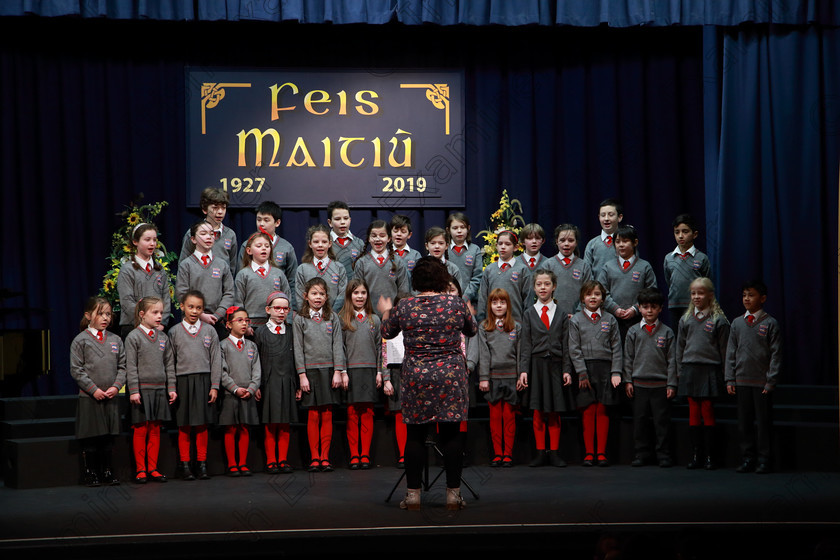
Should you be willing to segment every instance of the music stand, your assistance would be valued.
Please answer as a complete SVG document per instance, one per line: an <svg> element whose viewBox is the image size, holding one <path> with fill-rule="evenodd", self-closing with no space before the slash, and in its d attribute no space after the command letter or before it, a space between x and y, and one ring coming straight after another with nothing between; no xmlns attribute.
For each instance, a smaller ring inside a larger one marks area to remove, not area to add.
<svg viewBox="0 0 840 560"><path fill-rule="evenodd" d="M445 468L441 468L440 472L436 476L430 483L429 480L429 456L428 449L424 459L423 477L422 482L424 491L428 491L437 481L445 471ZM437 456L442 458L443 454L432 435L428 435L425 442L426 447L431 448ZM403 471L385 500L386 503L390 501L391 497L405 477L405 471ZM479 500L479 496L475 491L466 481L462 475L460 478L461 484L469 490L475 500Z"/></svg>

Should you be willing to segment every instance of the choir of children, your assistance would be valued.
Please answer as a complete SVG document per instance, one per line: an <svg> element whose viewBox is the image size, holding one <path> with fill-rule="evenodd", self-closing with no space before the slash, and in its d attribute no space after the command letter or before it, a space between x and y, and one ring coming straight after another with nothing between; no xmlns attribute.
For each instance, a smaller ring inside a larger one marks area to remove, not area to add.
<svg viewBox="0 0 840 560"><path fill-rule="evenodd" d="M401 467L405 435L399 411L401 342L382 339L375 310L378 297L411 297L410 275L421 253L407 245L413 233L410 217L400 214L371 222L363 239L350 232L350 208L340 200L329 203L327 223L310 227L301 265L291 244L277 234L282 210L273 201L256 207L256 231L238 248L234 231L222 225L229 198L217 189L206 189L200 203L206 217L185 235L175 289L182 321L169 327L170 303L168 278L154 258L158 232L153 224L139 224L133 232L133 258L121 269L118 283L122 312L120 336L107 333L112 313L107 300L91 299L85 309L81 332L71 347L71 373L80 387L76 434L82 440L84 484L119 483L110 466L110 442L120 431L115 397L125 386L130 398L137 483L166 480L157 463L161 426L173 419L178 426L178 476L184 480L207 479L208 429L222 426L228 476L248 476L250 430L264 424L266 474L293 472L288 456L291 425L298 422L300 406L305 412L312 472L329 472L334 409L346 409L349 469L370 469L375 404L382 403L396 421L397 463ZM580 412L584 466L608 466L609 417L624 398L633 404L634 467L656 460L660 467L671 467L670 412L673 397L686 398L689 405L690 468L716 468L713 402L730 394L736 399L743 461L737 472L771 472L770 405L780 371L781 339L778 322L763 310L768 290L759 280L742 286L744 313L729 324L715 298L708 257L693 245L700 229L688 213L672 221L677 248L665 256L663 268L668 298L658 291L652 266L635 254L639 241L634 227L623 225L621 202L607 198L599 207L601 234L590 241L580 257L580 228L566 222L552 231L558 254L544 257L545 230L537 223L497 234L498 261L484 268L482 249L472 243L469 218L458 211L425 233L425 251L446 263L462 297L476 303L482 327L469 355L478 377L470 381L485 395L490 417L491 466L512 466L517 419L525 408L532 412L535 455L529 466L567 466L560 453L560 416ZM659 317L666 303L674 329Z"/></svg>

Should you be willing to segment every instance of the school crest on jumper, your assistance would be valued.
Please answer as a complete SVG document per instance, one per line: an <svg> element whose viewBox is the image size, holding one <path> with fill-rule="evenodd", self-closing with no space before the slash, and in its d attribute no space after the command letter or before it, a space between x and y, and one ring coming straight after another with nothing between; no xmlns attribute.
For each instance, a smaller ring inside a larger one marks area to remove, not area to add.
<svg viewBox="0 0 840 560"><path fill-rule="evenodd" d="M225 238L224 241L224 246L226 250L230 250L231 246L231 240L227 238Z"/></svg>
<svg viewBox="0 0 840 560"><path fill-rule="evenodd" d="M515 341L516 337L516 331L511 331L509 334L509 338L511 341Z"/></svg>
<svg viewBox="0 0 840 560"><path fill-rule="evenodd" d="M279 289L281 286L280 278L278 276L274 281L274 287L275 289Z"/></svg>
<svg viewBox="0 0 840 560"><path fill-rule="evenodd" d="M332 274L331 279L331 283L337 285L339 282L339 275L337 274Z"/></svg>
<svg viewBox="0 0 840 560"><path fill-rule="evenodd" d="M163 284L163 274L159 274L156 279L156 284L158 288L162 288Z"/></svg>
<svg viewBox="0 0 840 560"><path fill-rule="evenodd" d="M577 269L573 269L572 272L572 278L576 280L578 280L580 279L582 274L581 270Z"/></svg>
<svg viewBox="0 0 840 560"><path fill-rule="evenodd" d="M159 342L159 347L160 351L164 351L165 350L166 342L163 338Z"/></svg>
<svg viewBox="0 0 840 560"><path fill-rule="evenodd" d="M767 335L768 331L769 330L767 325L765 324L760 324L757 331L758 335L763 337Z"/></svg>
<svg viewBox="0 0 840 560"><path fill-rule="evenodd" d="M280 251L276 251L278 252L275 252L275 262L276 262L278 266L282 266L283 262L284 262L285 256L284 252Z"/></svg>
<svg viewBox="0 0 840 560"><path fill-rule="evenodd" d="M416 263L416 261L411 259L407 261L407 269L410 271L412 271Z"/></svg>
<svg viewBox="0 0 840 560"><path fill-rule="evenodd" d="M661 336L657 337L657 347L660 348L665 348L665 336Z"/></svg>
<svg viewBox="0 0 840 560"><path fill-rule="evenodd" d="M709 320L705 322L704 327L704 331L709 333L713 332L714 328L714 322L710 320Z"/></svg>
<svg viewBox="0 0 840 560"><path fill-rule="evenodd" d="M701 262L695 259L692 264L692 268L695 270L699 270L701 266Z"/></svg>
<svg viewBox="0 0 840 560"><path fill-rule="evenodd" d="M333 324L331 321L325 323L325 328L326 332L331 334L333 331Z"/></svg>
<svg viewBox="0 0 840 560"><path fill-rule="evenodd" d="M466 266L472 266L474 263L474 256L470 254L469 254L465 256L464 262Z"/></svg>
<svg viewBox="0 0 840 560"><path fill-rule="evenodd" d="M110 344L111 352L116 354L117 353L119 352L119 346L118 342L112 341L114 342L110 342Z"/></svg>
<svg viewBox="0 0 840 560"><path fill-rule="evenodd" d="M203 344L205 348L210 348L212 342L212 338L210 334L206 335L205 336L203 340Z"/></svg>
<svg viewBox="0 0 840 560"><path fill-rule="evenodd" d="M255 358L254 357L255 353L253 348L249 346L247 350L247 356L250 362L251 361Z"/></svg>
<svg viewBox="0 0 840 560"><path fill-rule="evenodd" d="M211 272L211 277L215 279L217 279L221 278L221 269L219 268L213 268Z"/></svg>
<svg viewBox="0 0 840 560"><path fill-rule="evenodd" d="M358 249L353 248L350 252L352 257L354 258L354 259L358 257L359 253Z"/></svg>
<svg viewBox="0 0 840 560"><path fill-rule="evenodd" d="M389 271L389 277L390 279L394 279L396 275L393 269Z"/></svg>
<svg viewBox="0 0 840 560"><path fill-rule="evenodd" d="M517 271L513 271L510 276L510 280L514 282L518 281L519 277L519 272Z"/></svg>
<svg viewBox="0 0 840 560"><path fill-rule="evenodd" d="M602 321L600 325L600 328L601 332L609 332L610 328L610 324L609 321Z"/></svg>
<svg viewBox="0 0 840 560"><path fill-rule="evenodd" d="M638 271L633 271L631 276L633 282L639 282L641 275L642 274Z"/></svg>

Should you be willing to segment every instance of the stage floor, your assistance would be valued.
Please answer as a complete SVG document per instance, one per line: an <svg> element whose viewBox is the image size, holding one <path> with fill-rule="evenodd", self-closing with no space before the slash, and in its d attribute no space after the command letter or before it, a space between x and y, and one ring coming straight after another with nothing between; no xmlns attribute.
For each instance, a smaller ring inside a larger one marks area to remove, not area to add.
<svg viewBox="0 0 840 560"><path fill-rule="evenodd" d="M691 552L692 558L727 557L815 558L817 547L836 546L840 535L840 472L776 472L768 475L738 474L731 468L714 471L690 471L681 466L668 469L617 465L606 468L580 466L500 469L480 465L465 468L464 480L479 496L478 500L462 485L468 508L448 514L443 507L443 478L424 494L421 512L401 511L398 505L405 488L401 481L389 502L385 500L403 472L387 465L361 472L339 469L331 473L256 474L247 478L216 477L207 481L170 480L166 483L93 488L71 487L24 490L0 488L0 545L4 558L27 556L42 550L60 551L62 558L112 556L134 558L277 556L299 558L363 552L369 554L434 553L436 557L474 553L562 553L564 558L592 558L599 539L614 534L627 557L676 558L678 551ZM440 468L432 466L429 472L434 479Z"/></svg>

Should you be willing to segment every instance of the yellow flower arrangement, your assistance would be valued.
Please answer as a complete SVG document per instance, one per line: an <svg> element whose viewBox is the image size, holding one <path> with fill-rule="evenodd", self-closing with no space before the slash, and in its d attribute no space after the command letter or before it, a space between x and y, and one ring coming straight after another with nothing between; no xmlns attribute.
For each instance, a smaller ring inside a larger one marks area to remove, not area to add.
<svg viewBox="0 0 840 560"><path fill-rule="evenodd" d="M499 233L503 231L513 231L518 237L525 222L522 216L523 212L521 202L517 199L510 199L506 189L502 193L499 207L490 217L491 226L487 229L481 231L475 236L484 240L483 253L484 267L499 260L499 256L496 247L496 243ZM517 255L521 253L521 247L517 247L516 251Z"/></svg>
<svg viewBox="0 0 840 560"><path fill-rule="evenodd" d="M106 260L109 266L104 275L99 294L110 302L115 313L120 310L119 301L119 295L116 288L117 280L121 266L132 258L133 254L132 236L135 226L141 223L154 223L154 220L168 203L165 201L139 206L138 202L143 198L142 192L120 215L122 219L121 224L112 236L111 251ZM171 286L175 283L175 275L170 272L171 264L178 258L174 252L168 252L164 244L159 241L154 256L155 260L160 264L169 277ZM170 296L176 308L179 307L175 298L174 291L170 285Z"/></svg>

